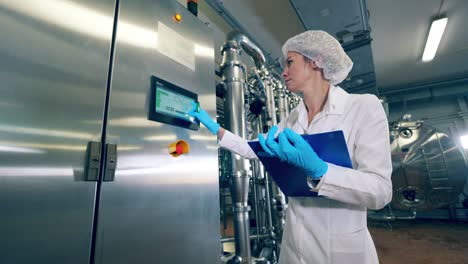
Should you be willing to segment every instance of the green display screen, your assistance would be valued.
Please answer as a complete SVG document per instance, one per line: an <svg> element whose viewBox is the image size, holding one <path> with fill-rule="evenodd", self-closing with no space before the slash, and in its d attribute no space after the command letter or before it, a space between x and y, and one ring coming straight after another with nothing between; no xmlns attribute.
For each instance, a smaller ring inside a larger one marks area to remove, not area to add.
<svg viewBox="0 0 468 264"><path fill-rule="evenodd" d="M155 107L155 112L168 115L178 118L186 120L191 122L195 122L195 118L186 114L191 110L192 106L193 99L176 93L170 90L164 88L158 85L156 90Z"/></svg>

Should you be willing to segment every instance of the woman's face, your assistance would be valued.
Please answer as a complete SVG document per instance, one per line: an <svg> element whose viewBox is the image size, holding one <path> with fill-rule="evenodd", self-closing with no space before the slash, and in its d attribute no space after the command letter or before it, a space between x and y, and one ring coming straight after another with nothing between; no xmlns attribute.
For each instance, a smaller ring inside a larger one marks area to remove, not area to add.
<svg viewBox="0 0 468 264"><path fill-rule="evenodd" d="M303 92L306 83L311 80L314 76L314 70L315 66L312 61L306 59L300 54L296 52L288 51L286 58L284 70L282 73L288 90L294 93Z"/></svg>

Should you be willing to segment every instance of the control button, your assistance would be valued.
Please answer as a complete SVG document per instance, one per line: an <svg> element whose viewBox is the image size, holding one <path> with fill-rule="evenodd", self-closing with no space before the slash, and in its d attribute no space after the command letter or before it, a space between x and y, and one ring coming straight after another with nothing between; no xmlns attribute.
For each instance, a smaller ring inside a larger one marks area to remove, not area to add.
<svg viewBox="0 0 468 264"><path fill-rule="evenodd" d="M173 157L177 157L183 154L189 153L189 145L186 141L182 140L179 140L175 142L170 144L169 147L169 154L173 156Z"/></svg>

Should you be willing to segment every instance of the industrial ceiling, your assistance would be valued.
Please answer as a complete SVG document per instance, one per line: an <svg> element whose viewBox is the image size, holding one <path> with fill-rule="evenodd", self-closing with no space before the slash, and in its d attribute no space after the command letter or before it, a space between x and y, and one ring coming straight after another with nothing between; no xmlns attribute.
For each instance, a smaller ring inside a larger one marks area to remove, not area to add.
<svg viewBox="0 0 468 264"><path fill-rule="evenodd" d="M334 34L347 30L351 31L368 30L371 40L368 51L348 51L355 63L354 71L369 72L375 75L368 75L369 79L353 85L353 89L363 83L381 92L406 89L405 87L423 87L432 83L449 84L468 84L468 32L465 27L468 23L468 0L395 0L391 1L371 0L332 0L328 1L312 0L253 0L233 1L205 0L209 5L223 8L216 11L222 15L223 11L229 14L254 41L258 43L272 61L281 57L281 45L288 38L307 29L322 29ZM449 19L435 58L430 62L422 62L421 58L432 19L438 15L446 15ZM358 6L363 5L368 11L360 14ZM368 24L362 22L367 13ZM447 85L440 85L436 88L445 89ZM370 82L374 77L374 83Z"/></svg>

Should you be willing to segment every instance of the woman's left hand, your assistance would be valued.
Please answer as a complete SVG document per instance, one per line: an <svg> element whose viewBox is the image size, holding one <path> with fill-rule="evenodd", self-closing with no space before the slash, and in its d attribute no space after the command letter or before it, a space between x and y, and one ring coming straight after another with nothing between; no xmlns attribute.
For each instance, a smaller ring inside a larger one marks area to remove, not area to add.
<svg viewBox="0 0 468 264"><path fill-rule="evenodd" d="M328 168L328 164L318 157L316 153L313 149L301 136L290 129L288 127L278 135L279 141L278 143L273 140L266 140L266 146L279 158L284 161L304 169L309 177L314 178L319 178L327 172Z"/></svg>
<svg viewBox="0 0 468 264"><path fill-rule="evenodd" d="M277 156L274 151L274 149L270 149L270 148L271 147L267 146L267 142L271 142L268 144L274 147L278 144L274 141L278 128L277 126L273 126L269 131L266 140L263 134L259 134L258 137L259 142L263 150L263 152L258 152L259 156L269 157L273 157Z"/></svg>

